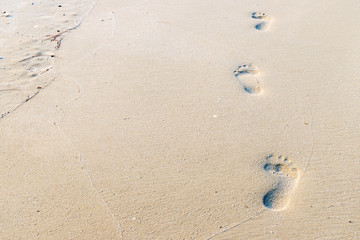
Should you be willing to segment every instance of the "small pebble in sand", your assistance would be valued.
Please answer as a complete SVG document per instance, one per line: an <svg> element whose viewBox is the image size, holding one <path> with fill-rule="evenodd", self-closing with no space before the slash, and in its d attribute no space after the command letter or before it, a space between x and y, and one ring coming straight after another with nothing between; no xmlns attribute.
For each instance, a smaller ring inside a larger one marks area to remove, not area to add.
<svg viewBox="0 0 360 240"><path fill-rule="evenodd" d="M2 17L12 17L12 15L8 14L4 9L2 12Z"/></svg>

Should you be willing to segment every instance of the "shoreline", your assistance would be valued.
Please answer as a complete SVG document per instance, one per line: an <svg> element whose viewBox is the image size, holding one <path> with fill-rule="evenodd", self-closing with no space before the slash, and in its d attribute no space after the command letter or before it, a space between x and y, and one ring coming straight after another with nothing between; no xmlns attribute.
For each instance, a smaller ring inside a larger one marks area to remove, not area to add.
<svg viewBox="0 0 360 240"><path fill-rule="evenodd" d="M84 18L89 14L96 2L87 0L80 6L72 6L76 1L61 4L41 2L22 1L22 2L12 6L11 1L5 2L2 10L4 18L2 18L2 30L0 34L2 38L1 63L1 67L2 75L0 81L0 86L2 94L2 102L0 106L0 114L2 118L22 105L38 94L41 90L50 84L54 79L55 74L52 69L57 50L60 46L63 35L79 26ZM93 3L88 11L87 9L90 2L94 2Z"/></svg>

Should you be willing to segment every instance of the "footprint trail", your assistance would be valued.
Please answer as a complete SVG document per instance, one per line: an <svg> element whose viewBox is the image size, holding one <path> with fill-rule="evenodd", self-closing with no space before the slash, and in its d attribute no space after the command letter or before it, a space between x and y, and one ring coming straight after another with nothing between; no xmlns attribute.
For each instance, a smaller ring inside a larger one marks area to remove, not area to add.
<svg viewBox="0 0 360 240"><path fill-rule="evenodd" d="M272 154L266 157L267 162L264 166L264 170L279 180L275 188L266 193L263 198L263 202L264 206L274 211L281 211L286 209L290 203L291 195L297 185L298 181L300 177L299 170L293 166L292 162L288 158L281 155L277 156Z"/></svg>

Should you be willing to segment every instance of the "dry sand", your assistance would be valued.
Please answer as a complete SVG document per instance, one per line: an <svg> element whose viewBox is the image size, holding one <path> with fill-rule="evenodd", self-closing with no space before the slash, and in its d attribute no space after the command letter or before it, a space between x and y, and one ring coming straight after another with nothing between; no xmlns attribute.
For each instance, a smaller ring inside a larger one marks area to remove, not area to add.
<svg viewBox="0 0 360 240"><path fill-rule="evenodd" d="M119 1L115 0L83 1L1 1L9 16L1 18L1 74L0 165L1 192L0 239L360 239L360 103L358 93L360 89L360 33L357 29L360 5L359 1L264 1L187 1Z"/></svg>

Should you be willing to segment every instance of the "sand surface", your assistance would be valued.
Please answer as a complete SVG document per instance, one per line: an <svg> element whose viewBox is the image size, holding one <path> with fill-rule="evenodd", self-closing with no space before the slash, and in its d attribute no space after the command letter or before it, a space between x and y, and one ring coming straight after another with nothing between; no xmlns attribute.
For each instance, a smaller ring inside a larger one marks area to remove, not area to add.
<svg viewBox="0 0 360 240"><path fill-rule="evenodd" d="M1 17L0 62L1 66L0 173L1 192L0 239L360 239L360 98L360 33L357 29L360 6L359 1L286 1L272 0L212 1L118 0L80 1L1 1L9 16Z"/></svg>

